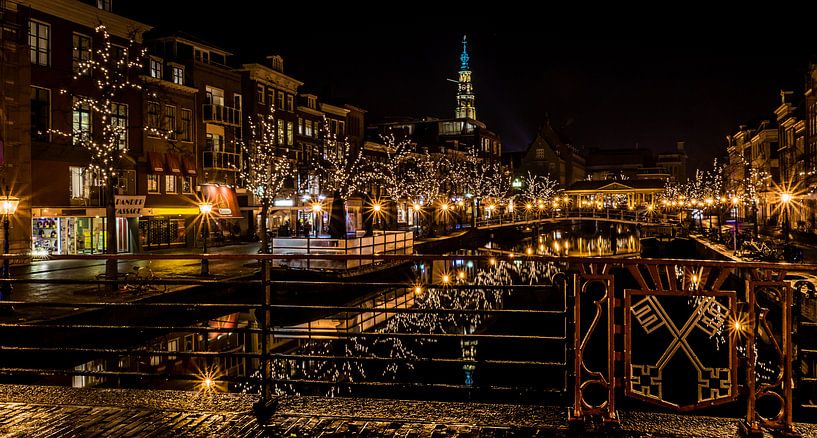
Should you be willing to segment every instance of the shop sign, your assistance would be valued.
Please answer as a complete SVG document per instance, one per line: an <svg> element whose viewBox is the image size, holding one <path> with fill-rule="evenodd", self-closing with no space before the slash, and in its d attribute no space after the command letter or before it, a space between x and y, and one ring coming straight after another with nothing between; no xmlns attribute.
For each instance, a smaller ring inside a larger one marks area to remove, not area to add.
<svg viewBox="0 0 817 438"><path fill-rule="evenodd" d="M116 216L124 218L135 218L141 216L145 204L146 196L134 196L116 195L115 200Z"/></svg>
<svg viewBox="0 0 817 438"><path fill-rule="evenodd" d="M220 218L242 218L241 213L238 206L238 202L236 193L234 189L225 185L219 185L205 184L201 186L202 198L213 205L213 211L217 213Z"/></svg>

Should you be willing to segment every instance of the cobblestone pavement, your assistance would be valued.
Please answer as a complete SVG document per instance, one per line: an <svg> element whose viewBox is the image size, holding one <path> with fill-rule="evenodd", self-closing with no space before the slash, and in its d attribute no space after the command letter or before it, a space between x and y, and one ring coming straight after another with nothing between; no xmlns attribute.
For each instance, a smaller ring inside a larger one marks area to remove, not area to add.
<svg viewBox="0 0 817 438"><path fill-rule="evenodd" d="M277 410L267 426L259 425L249 408L256 397L239 394L202 394L178 391L102 389L84 389L14 385L0 385L0 437L120 436L147 437L157 436L272 437L445 437L475 438L506 437L567 437L565 410L557 407L505 405L477 403L400 401L343 398L281 397ZM738 423L732 419L639 412L623 412L621 428L609 436L626 437L735 437ZM817 437L817 425L799 423L798 430L806 437Z"/></svg>

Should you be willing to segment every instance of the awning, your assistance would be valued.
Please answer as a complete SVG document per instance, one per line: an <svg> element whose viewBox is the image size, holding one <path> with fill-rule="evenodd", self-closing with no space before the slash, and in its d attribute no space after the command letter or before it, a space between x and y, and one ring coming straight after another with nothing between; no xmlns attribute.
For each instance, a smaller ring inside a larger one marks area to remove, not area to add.
<svg viewBox="0 0 817 438"><path fill-rule="evenodd" d="M196 176L197 172L195 163L192 157L185 155L182 158L182 164L185 174L191 176Z"/></svg>
<svg viewBox="0 0 817 438"><path fill-rule="evenodd" d="M167 166L167 170L169 174L177 175L181 175L182 173L179 157L177 155L168 153L166 154Z"/></svg>
<svg viewBox="0 0 817 438"><path fill-rule="evenodd" d="M217 217L222 218L241 218L243 217L239 208L236 192L232 187L224 185L206 184L201 185L202 199L212 204L212 214Z"/></svg>
<svg viewBox="0 0 817 438"><path fill-rule="evenodd" d="M149 163L148 173L157 174L163 174L165 171L164 158L164 154L156 152L148 152L148 165Z"/></svg>

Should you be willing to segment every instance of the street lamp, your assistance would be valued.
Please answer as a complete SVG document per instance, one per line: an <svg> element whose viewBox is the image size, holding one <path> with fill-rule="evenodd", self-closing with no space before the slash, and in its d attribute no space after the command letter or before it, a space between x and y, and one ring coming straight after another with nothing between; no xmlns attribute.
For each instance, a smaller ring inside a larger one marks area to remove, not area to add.
<svg viewBox="0 0 817 438"><path fill-rule="evenodd" d="M448 234L448 222L449 208L450 208L448 203L443 203L441 206L442 213L444 217L444 225L445 229L444 232Z"/></svg>
<svg viewBox="0 0 817 438"><path fill-rule="evenodd" d="M419 235L420 230L419 223L419 213L421 208L420 204L415 202L412 206L413 211L414 209L415 215L415 235Z"/></svg>
<svg viewBox="0 0 817 438"><path fill-rule="evenodd" d="M313 219L313 223L315 234L315 238L319 237L318 236L318 231L319 227L318 224L318 220L320 217L322 211L322 207L321 203L313 203L312 205Z"/></svg>
<svg viewBox="0 0 817 438"><path fill-rule="evenodd" d="M209 260L204 256L207 252L207 243L209 223L209 217L212 211L212 204L208 202L199 203L199 209L202 216L201 228L200 232L203 240L203 255L201 262L201 276L209 276Z"/></svg>
<svg viewBox="0 0 817 438"><path fill-rule="evenodd" d="M0 205L0 212L3 216L3 224L4 236L3 253L7 256L9 253L9 247L10 221L9 216L15 213L19 203L19 199L15 197L10 197L7 194ZM4 281L0 290L0 301L10 299L12 291L12 287L10 282ZM4 258L3 262L2 275L3 279L8 279L10 276L9 266L11 261L7 258ZM0 311L10 312L14 309L10 308L0 308Z"/></svg>
<svg viewBox="0 0 817 438"><path fill-rule="evenodd" d="M780 200L783 206L783 216L784 240L785 244L789 242L789 235L790 227L788 215L789 204L793 198L792 194L786 192L780 193Z"/></svg>

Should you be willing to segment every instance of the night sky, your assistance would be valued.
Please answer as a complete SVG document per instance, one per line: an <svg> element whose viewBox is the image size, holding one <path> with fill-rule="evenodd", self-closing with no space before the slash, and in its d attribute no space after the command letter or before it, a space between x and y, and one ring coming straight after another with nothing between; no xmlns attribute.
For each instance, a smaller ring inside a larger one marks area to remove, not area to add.
<svg viewBox="0 0 817 438"><path fill-rule="evenodd" d="M243 61L263 60L264 55L281 54L285 59L285 73L306 83L304 89L325 97L340 99L368 110L370 123L380 121L387 116L414 116L453 117L456 85L445 79L456 79L462 34L468 34L478 117L501 135L506 150L525 149L548 114L552 124L561 128L576 145L587 147L646 147L658 151L672 149L677 141L686 140L692 166L708 166L712 158L725 147L725 136L744 124L772 117L782 88L802 93L807 66L817 47L789 30L790 41L781 45L772 38L777 29L754 33L741 26L727 28L715 19L708 23L684 23L682 17L670 25L660 22L638 27L622 23L623 30L590 22L577 29L552 17L541 24L532 19L512 27L500 17L409 17L375 20L366 17L372 10L351 18L318 8L310 16L302 8L260 11L244 6L218 12L216 20L196 18L184 13L184 2L147 1L114 3L119 12L153 25L181 29L233 52Z"/></svg>

